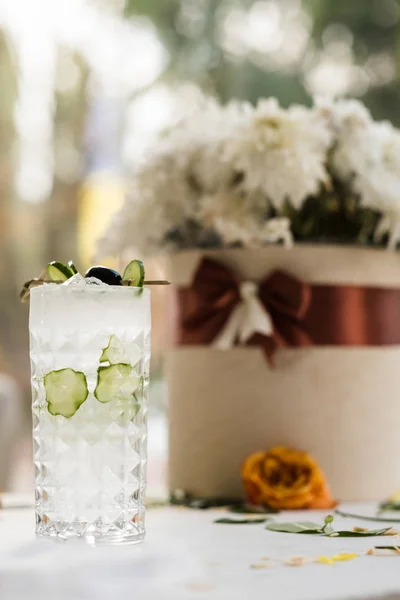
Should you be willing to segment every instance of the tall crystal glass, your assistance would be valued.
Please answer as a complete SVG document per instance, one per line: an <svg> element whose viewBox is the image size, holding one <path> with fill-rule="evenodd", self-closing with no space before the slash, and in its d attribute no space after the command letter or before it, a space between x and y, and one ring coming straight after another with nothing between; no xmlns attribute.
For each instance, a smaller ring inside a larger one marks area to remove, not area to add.
<svg viewBox="0 0 400 600"><path fill-rule="evenodd" d="M147 427L146 421L149 378L151 315L149 289L118 286L94 285L81 286L48 284L31 289L30 314L30 346L33 404L33 432L36 502L36 531L38 535L64 539L79 537L92 544L112 544L133 543L143 540L145 532L146 457Z"/></svg>

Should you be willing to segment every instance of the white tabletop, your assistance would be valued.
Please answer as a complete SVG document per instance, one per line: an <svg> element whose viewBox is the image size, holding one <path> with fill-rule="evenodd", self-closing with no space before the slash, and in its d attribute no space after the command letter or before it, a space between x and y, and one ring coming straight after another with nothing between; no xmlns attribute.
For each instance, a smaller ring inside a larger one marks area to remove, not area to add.
<svg viewBox="0 0 400 600"><path fill-rule="evenodd" d="M213 523L214 519L226 515L218 510L200 511L170 507L149 509L147 517L147 542L131 547L90 548L80 541L59 542L36 540L33 531L34 511L26 509L0 511L0 600L42 600L47 597L56 600L107 600L111 598L139 600L169 600L192 599L227 600L246 599L295 600L400 599L400 556L368 556L364 553L375 545L394 545L398 540L390 538L323 538L312 536L270 532L261 524L239 525L221 525ZM296 556L314 558L322 555L331 556L342 552L363 553L359 558L331 566L315 563L300 567L289 567L283 562L274 562L271 568L251 568L267 557L274 559L286 559ZM284 513L274 517L276 521L304 520L321 522L325 513L308 511L304 513ZM373 523L336 517L335 526L349 529L356 525L376 527ZM351 506L352 511L367 512L367 506Z"/></svg>

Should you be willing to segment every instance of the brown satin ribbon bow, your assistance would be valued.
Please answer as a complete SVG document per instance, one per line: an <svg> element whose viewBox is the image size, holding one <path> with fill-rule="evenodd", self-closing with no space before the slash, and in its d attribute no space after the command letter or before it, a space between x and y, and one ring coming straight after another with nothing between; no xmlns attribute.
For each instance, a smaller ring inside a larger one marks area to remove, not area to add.
<svg viewBox="0 0 400 600"><path fill-rule="evenodd" d="M301 347L313 345L326 345L359 346L400 344L400 289L359 286L308 284L285 272L275 271L258 284L257 295L272 322L271 335L254 333L245 344L262 346L269 360L278 347ZM212 344L222 332L234 310L242 300L242 283L231 269L210 258L203 258L190 287L178 289L178 343L195 345Z"/></svg>
<svg viewBox="0 0 400 600"><path fill-rule="evenodd" d="M180 330L179 343L184 344L201 344L213 342L224 328L233 311L242 301L242 283L229 268L209 258L204 258L196 272L191 288L179 289L180 319ZM257 295L272 323L272 331L270 335L255 332L245 343L252 345L261 345L270 359L277 346L303 346L312 344L302 322L310 304L311 292L310 287L296 278L281 271L275 271L258 285Z"/></svg>

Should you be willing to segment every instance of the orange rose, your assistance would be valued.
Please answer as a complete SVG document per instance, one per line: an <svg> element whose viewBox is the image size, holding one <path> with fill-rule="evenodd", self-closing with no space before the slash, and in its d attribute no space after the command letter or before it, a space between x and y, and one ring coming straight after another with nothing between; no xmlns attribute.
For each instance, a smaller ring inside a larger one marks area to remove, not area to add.
<svg viewBox="0 0 400 600"><path fill-rule="evenodd" d="M332 496L325 480L324 474L317 462L307 453L282 447L276 447L266 452L257 452L249 456L242 465L241 474L249 503L260 505L264 504L276 509L328 509L334 507L337 503Z"/></svg>

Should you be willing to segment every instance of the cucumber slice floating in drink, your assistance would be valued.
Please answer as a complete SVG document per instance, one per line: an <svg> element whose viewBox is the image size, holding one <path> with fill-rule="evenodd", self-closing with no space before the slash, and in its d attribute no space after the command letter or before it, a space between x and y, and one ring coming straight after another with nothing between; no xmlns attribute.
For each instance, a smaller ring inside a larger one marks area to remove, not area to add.
<svg viewBox="0 0 400 600"><path fill-rule="evenodd" d="M142 356L142 353L139 347L135 344L124 344L114 333L110 338L107 347L103 349L100 359L100 363L110 362L110 365L120 363L128 364L134 366L138 363Z"/></svg>
<svg viewBox="0 0 400 600"><path fill-rule="evenodd" d="M94 394L98 401L106 404L115 398L122 399L128 399L134 395L134 393L138 388L141 382L141 378L130 364L120 363L98 368L98 374L97 385Z"/></svg>
<svg viewBox="0 0 400 600"><path fill-rule="evenodd" d="M145 270L144 265L142 261L136 259L131 261L127 266L123 274L123 281L130 281L131 286L139 287L143 287L145 276Z"/></svg>
<svg viewBox="0 0 400 600"><path fill-rule="evenodd" d="M88 390L86 376L81 372L68 368L52 371L44 376L44 385L46 393L46 399L48 406L48 410L53 416L60 415L66 418L72 417L87 398L88 394Z"/></svg>
<svg viewBox="0 0 400 600"><path fill-rule="evenodd" d="M116 335L111 335L109 342L106 348L104 348L102 354L100 358L100 363L109 362L111 365L123 362L122 358L123 354L123 347L121 342Z"/></svg>
<svg viewBox="0 0 400 600"><path fill-rule="evenodd" d="M72 277L75 273L70 267L62 263L57 261L52 261L54 262L49 263L46 270L49 277L51 281L65 281Z"/></svg>

